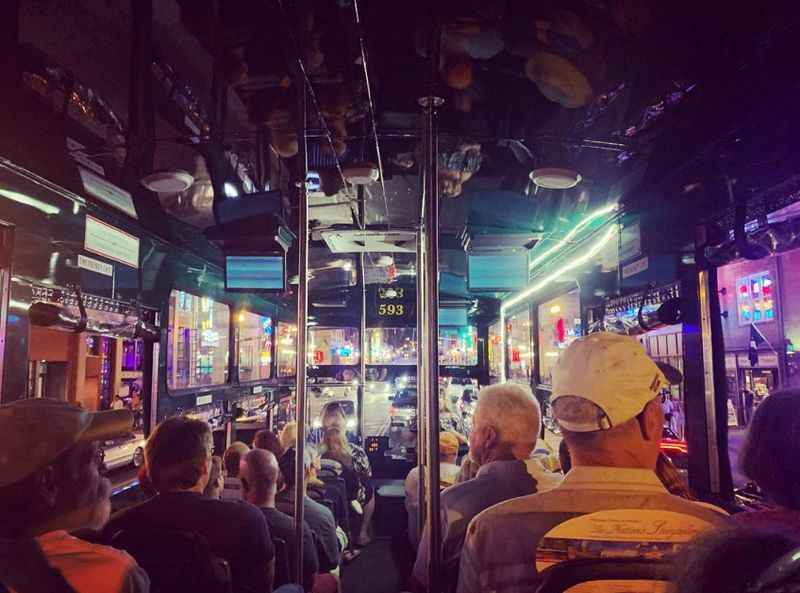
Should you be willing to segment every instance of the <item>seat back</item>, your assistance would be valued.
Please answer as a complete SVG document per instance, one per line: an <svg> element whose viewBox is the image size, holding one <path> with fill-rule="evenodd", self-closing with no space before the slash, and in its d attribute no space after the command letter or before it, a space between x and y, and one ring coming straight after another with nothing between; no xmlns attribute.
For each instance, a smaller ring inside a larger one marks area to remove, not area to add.
<svg viewBox="0 0 800 593"><path fill-rule="evenodd" d="M119 531L112 536L110 544L129 553L148 574L151 581L151 593L177 593L187 591L194 593L232 593L232 582L230 568L227 561L213 555L206 539L198 533L146 527L138 528L134 527Z"/></svg>
<svg viewBox="0 0 800 593"><path fill-rule="evenodd" d="M581 559L564 562L552 566L541 573L542 582L536 593L578 593L582 590L589 591L606 591L623 590L627 593L658 593L667 592L670 578L676 574L676 567L669 562L640 560Z"/></svg>
<svg viewBox="0 0 800 593"><path fill-rule="evenodd" d="M291 569L289 559L289 549L286 541L280 538L272 538L275 550L275 567L274 586L278 587L292 582L293 575L291 573Z"/></svg>

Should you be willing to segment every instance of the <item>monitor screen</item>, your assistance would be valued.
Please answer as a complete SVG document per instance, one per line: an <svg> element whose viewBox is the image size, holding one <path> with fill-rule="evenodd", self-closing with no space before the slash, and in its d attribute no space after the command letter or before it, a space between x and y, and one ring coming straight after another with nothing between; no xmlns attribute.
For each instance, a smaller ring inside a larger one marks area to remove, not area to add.
<svg viewBox="0 0 800 593"><path fill-rule="evenodd" d="M528 282L528 255L527 251L504 254L469 254L468 259L468 284L470 290L515 290L523 288Z"/></svg>
<svg viewBox="0 0 800 593"><path fill-rule="evenodd" d="M467 308L440 308L438 322L440 326L456 326L460 327L468 325Z"/></svg>
<svg viewBox="0 0 800 593"><path fill-rule="evenodd" d="M237 291L285 291L285 261L282 255L227 255L225 268L226 290Z"/></svg>

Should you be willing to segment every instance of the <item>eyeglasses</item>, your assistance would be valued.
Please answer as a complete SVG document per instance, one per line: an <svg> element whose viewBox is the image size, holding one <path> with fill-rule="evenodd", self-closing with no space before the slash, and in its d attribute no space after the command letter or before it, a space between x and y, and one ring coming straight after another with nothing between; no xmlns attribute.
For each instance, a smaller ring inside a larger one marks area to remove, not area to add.
<svg viewBox="0 0 800 593"><path fill-rule="evenodd" d="M800 548L796 548L778 559L763 572L755 581L746 588L746 593L793 593L800 592Z"/></svg>

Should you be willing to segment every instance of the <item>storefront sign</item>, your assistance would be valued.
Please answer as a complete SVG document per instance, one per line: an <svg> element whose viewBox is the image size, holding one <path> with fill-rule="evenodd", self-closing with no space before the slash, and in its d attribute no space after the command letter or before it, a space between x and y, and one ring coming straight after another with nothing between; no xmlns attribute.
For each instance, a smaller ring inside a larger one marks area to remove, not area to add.
<svg viewBox="0 0 800 593"><path fill-rule="evenodd" d="M648 261L648 257L644 257L622 267L622 278L624 279L635 275L648 269L649 262Z"/></svg>
<svg viewBox="0 0 800 593"><path fill-rule="evenodd" d="M81 178L85 189L87 193L108 205L111 206L136 219L138 218L131 194L124 189L120 188L86 169L79 167Z"/></svg>
<svg viewBox="0 0 800 593"><path fill-rule="evenodd" d="M139 268L139 238L116 228L91 216L86 216L85 236L84 247L87 251L101 255L135 268Z"/></svg>
<svg viewBox="0 0 800 593"><path fill-rule="evenodd" d="M113 266L105 262L82 255L78 255L78 267L106 276L113 277Z"/></svg>

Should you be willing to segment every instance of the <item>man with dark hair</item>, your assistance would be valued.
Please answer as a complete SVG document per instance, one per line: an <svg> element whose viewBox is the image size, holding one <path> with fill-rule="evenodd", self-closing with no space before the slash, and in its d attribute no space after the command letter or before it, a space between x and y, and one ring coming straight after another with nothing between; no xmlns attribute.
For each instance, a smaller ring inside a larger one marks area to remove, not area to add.
<svg viewBox="0 0 800 593"><path fill-rule="evenodd" d="M275 455L270 451L257 448L248 453L242 460L240 473L245 499L260 509L264 515L272 536L282 539L286 542L289 555L291 573L292 577L296 574L297 559L294 553L296 549L296 535L294 518L276 509L275 499L280 472ZM313 535L307 523L303 521L303 584L305 589L311 591L319 564Z"/></svg>
<svg viewBox="0 0 800 593"><path fill-rule="evenodd" d="M274 572L274 549L264 517L258 509L250 504L220 501L202 495L209 479L212 451L212 435L209 425L205 422L184 417L172 417L159 424L147 440L145 455L149 476L158 493L156 497L115 514L105 531L109 538L122 531L172 530L198 534L206 539L213 555L228 561L231 571L234 592L259 593L271 590Z"/></svg>
<svg viewBox="0 0 800 593"><path fill-rule="evenodd" d="M460 564L458 592L469 593L490 590L500 593L518 593L538 590L541 578L536 568L537 550L540 542L558 525L587 514L618 510L646 510L660 517L684 516L681 529L664 529L666 541L678 545L686 542L685 526L688 522L700 529L727 523L726 512L711 505L692 502L669 493L655 473L664 423L663 411L660 404L660 388L680 382L681 376L677 370L652 360L638 341L631 337L602 332L575 340L563 353L553 371L551 405L571 455L572 467L560 485L547 492L528 495L493 506L476 517L469 526ZM587 528L584 523L584 531L574 528L570 535L580 544Z"/></svg>
<svg viewBox="0 0 800 593"><path fill-rule="evenodd" d="M50 399L18 400L0 407L0 536L3 541L0 566L0 582L17 592L56 590L51 587L63 578L76 593L111 592L139 593L149 591L149 578L129 555L109 547L89 543L69 534L80 529L101 529L107 521L110 510L110 483L104 476L103 452L97 442L132 432L133 417L129 410L120 410L92 413L62 401Z"/></svg>

